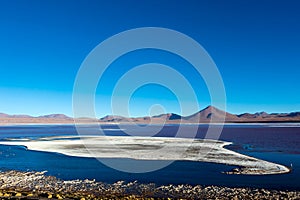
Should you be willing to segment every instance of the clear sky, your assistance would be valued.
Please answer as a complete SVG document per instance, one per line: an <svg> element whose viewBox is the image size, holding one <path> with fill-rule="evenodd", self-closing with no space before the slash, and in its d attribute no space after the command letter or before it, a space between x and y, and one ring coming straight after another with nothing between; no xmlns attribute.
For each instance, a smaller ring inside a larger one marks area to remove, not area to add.
<svg viewBox="0 0 300 200"><path fill-rule="evenodd" d="M151 26L170 28L181 32L193 38L205 48L217 65L224 81L227 97L227 111L235 113L263 111L272 112L281 112L300 111L300 89L299 85L300 63L300 1L294 0L281 0L276 1L266 0L218 0L196 1L142 0L112 0L108 1L94 0L26 0L1 0L0 6L0 112L12 114L24 114L39 115L53 113L63 113L72 116L72 93L74 80L81 63L90 51L103 40L122 31L134 28ZM178 103L172 93L166 89L153 85L149 85L139 89L134 95L130 105L132 115L146 115L151 104L159 103L165 105L165 112L178 112ZM183 69L187 68L188 64L163 52L151 51L147 52L138 52L123 59L117 60L115 67L124 66L128 68L135 65L153 61L176 66ZM201 84L196 90L202 108L210 103L205 86ZM108 98L110 94L109 89L114 86L108 86L106 90L97 90L97 99ZM107 72L107 79L113 83L121 75ZM100 116L110 114L108 110L101 110L96 114ZM193 76L193 71L183 70L186 76ZM192 82L199 80L194 78Z"/></svg>

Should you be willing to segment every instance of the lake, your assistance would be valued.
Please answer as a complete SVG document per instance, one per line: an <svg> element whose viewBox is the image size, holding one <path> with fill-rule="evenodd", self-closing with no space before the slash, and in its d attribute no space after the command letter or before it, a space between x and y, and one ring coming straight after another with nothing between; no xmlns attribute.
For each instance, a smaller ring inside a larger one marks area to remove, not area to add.
<svg viewBox="0 0 300 200"><path fill-rule="evenodd" d="M61 154L45 152L31 151L21 146L10 146L0 145L0 170L42 171L47 170L47 175L53 175L66 180L75 179L95 179L103 182L112 183L120 180L131 181L136 180L141 183L156 183L157 185L170 184L212 185L238 187L249 187L275 189L279 189L300 190L300 128L299 124L282 124L278 125L266 124L253 124L247 125L229 124L224 126L222 133L219 139L225 141L234 142L225 148L247 155L288 166L292 165L293 169L291 173L276 175L229 175L222 172L231 170L234 166L210 163L187 161L176 161L164 168L154 172L144 173L127 173L118 171L110 168L93 158L85 158L66 156ZM76 127L69 125L26 125L22 126L0 126L0 140L6 140L7 138L28 139L35 139L43 137L56 136L70 136L77 135ZM178 129L178 125L167 125L155 136L160 137L174 137ZM104 125L102 127L106 135L115 136L122 136L127 135L116 125ZM207 125L199 125L196 138L205 138ZM185 133L184 137L191 137L190 130L195 128L194 125L186 125L183 127ZM86 126L86 131L92 134L94 127ZM157 127L152 126L148 126L149 131ZM132 129L132 126L126 126L125 129ZM121 159L122 162L127 162L127 159Z"/></svg>

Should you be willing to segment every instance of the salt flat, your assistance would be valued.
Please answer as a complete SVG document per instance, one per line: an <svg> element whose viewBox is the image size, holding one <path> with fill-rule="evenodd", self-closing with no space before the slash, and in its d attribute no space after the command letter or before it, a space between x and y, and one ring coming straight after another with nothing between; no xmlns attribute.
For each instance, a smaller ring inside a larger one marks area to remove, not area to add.
<svg viewBox="0 0 300 200"><path fill-rule="evenodd" d="M224 148L224 146L231 144L230 142L226 142L214 140L191 139L183 138L151 137L110 136L86 136L82 137L76 136L56 136L54 137L50 137L40 138L36 140L18 140L14 139L12 140L0 141L0 144L5 145L19 145L27 147L27 149L31 150L60 153L71 156L84 157L111 158L127 158L141 160L183 160L208 162L224 164L241 167L241 169L235 171L232 173L243 174L275 174L288 173L290 169L282 165L262 160L241 154Z"/></svg>

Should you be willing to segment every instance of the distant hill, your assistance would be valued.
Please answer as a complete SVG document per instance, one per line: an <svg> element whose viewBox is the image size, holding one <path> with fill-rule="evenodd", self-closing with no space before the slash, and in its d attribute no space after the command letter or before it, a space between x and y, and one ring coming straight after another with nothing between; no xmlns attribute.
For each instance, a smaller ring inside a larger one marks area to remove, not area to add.
<svg viewBox="0 0 300 200"><path fill-rule="evenodd" d="M46 115L35 117L28 115L11 115L3 113L0 113L0 118L41 118L56 119L72 119L72 118L67 116L63 114L54 114Z"/></svg>
<svg viewBox="0 0 300 200"><path fill-rule="evenodd" d="M108 115L102 118L100 118L100 121L107 122L127 122L132 121L132 118L128 118L120 116L112 115Z"/></svg>
<svg viewBox="0 0 300 200"><path fill-rule="evenodd" d="M240 114L242 115L237 115L238 117L243 118L250 118L248 119L257 118L266 118L273 117L277 115L280 115L278 114L269 114L265 112L259 112L252 114L248 113Z"/></svg>
<svg viewBox="0 0 300 200"><path fill-rule="evenodd" d="M171 113L166 113L168 114L163 114L151 117L153 118L165 120L179 120L183 117L177 114Z"/></svg>
<svg viewBox="0 0 300 200"><path fill-rule="evenodd" d="M0 113L0 118L9 118L9 115L4 113Z"/></svg>
<svg viewBox="0 0 300 200"><path fill-rule="evenodd" d="M282 113L272 113L270 114L265 112L249 113L245 113L237 115L229 113L212 106L209 106L189 116L183 116L173 113L168 113L154 116L134 117L126 117L114 115L108 115L102 118L98 119L82 118L76 119L76 122L89 123L93 123L97 122L102 123L127 123L131 122L136 123L145 123L143 124L154 123L158 124L161 123L197 123L222 122L223 118L228 123L251 123L258 122L256 123L265 122L300 122L300 112ZM3 113L0 113L0 123L74 123L74 119L70 117L63 114L54 114L46 115L35 117L27 115L11 115Z"/></svg>
<svg viewBox="0 0 300 200"><path fill-rule="evenodd" d="M62 114L54 114L46 115L35 117L28 115L11 115L3 113L0 113L0 124L55 124L53 123L60 124L70 124L74 123L74 122L73 118L67 116Z"/></svg>
<svg viewBox="0 0 300 200"><path fill-rule="evenodd" d="M0 113L0 118L34 118L32 116L26 115L9 115L4 113Z"/></svg>
<svg viewBox="0 0 300 200"><path fill-rule="evenodd" d="M193 114L188 116L181 116L177 114L171 113L163 114L151 117L147 116L146 117L128 118L120 116L114 116L110 115L100 119L99 121L105 123L111 122L122 123L130 122L143 123L148 123L151 121L154 123L201 123L218 122L222 122L224 118L226 123L231 123L229 122L236 123L273 122L300 122L300 112L284 113L275 113L269 114L265 112L258 112L253 114L249 113L245 113L238 115L232 114L224 111L212 106L208 106L208 107Z"/></svg>
<svg viewBox="0 0 300 200"><path fill-rule="evenodd" d="M71 117L69 117L63 114L49 114L51 115L46 115L40 116L37 118L41 118L54 119L71 119Z"/></svg>
<svg viewBox="0 0 300 200"><path fill-rule="evenodd" d="M219 121L223 121L224 119L227 121L234 121L238 120L238 117L235 115L228 113L217 108L212 106L209 106L204 109L196 113L186 117L184 117L184 119L190 122L197 123L205 122L209 122L212 119L217 122Z"/></svg>

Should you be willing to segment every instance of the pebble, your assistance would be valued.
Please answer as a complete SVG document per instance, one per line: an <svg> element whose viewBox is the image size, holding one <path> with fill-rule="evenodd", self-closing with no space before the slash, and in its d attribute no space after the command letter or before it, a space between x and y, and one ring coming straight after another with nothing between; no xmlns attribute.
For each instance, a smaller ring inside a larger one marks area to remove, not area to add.
<svg viewBox="0 0 300 200"><path fill-rule="evenodd" d="M204 187L199 185L195 186L187 185L173 185L173 184L157 187L154 183L146 184L140 184L136 181L127 183L124 181L119 181L113 184L108 184L91 180L78 180L64 181L52 176L45 175L45 172L29 172L8 171L4 172L0 172L0 196L5 197L20 197L25 196L38 199L42 198L57 199L78 199L82 200L97 199L231 199L235 200L242 199L300 199L300 191L282 191L262 189L238 188L211 186ZM14 192L10 189L14 187L17 192Z"/></svg>
<svg viewBox="0 0 300 200"><path fill-rule="evenodd" d="M15 197L21 197L22 195L22 193L16 193Z"/></svg>

